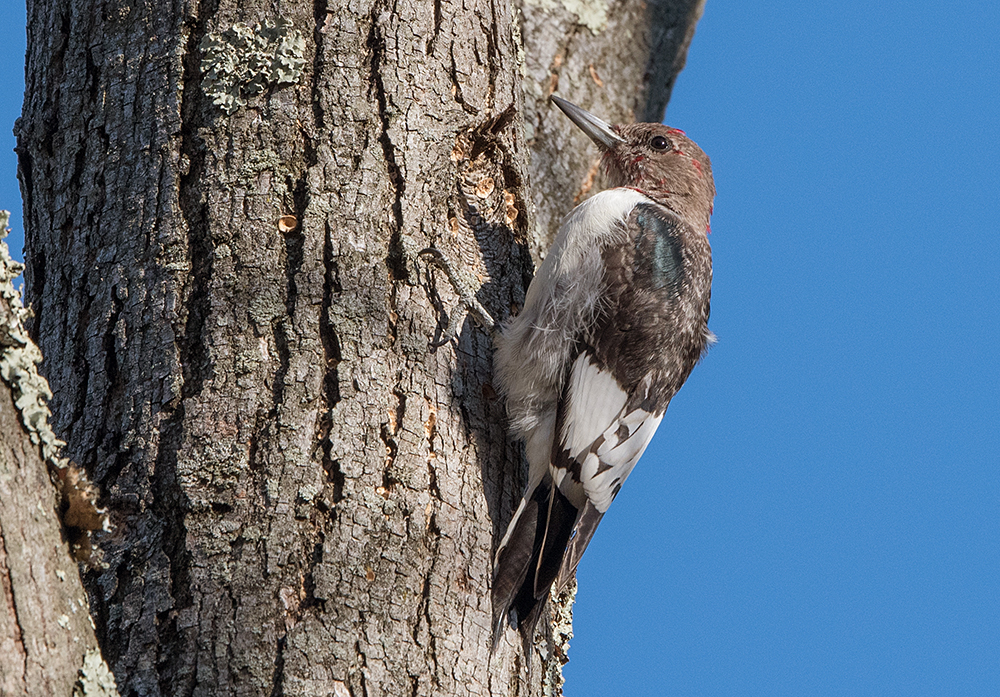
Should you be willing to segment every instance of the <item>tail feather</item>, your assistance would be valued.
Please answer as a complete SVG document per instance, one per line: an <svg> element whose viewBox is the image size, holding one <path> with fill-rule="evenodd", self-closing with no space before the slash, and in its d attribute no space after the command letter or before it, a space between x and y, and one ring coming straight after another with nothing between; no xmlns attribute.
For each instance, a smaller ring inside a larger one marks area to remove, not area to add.
<svg viewBox="0 0 1000 697"><path fill-rule="evenodd" d="M502 545L496 556L491 594L494 614L493 619L493 634L492 649L496 649L509 611L524 584L529 571L532 567L535 554L534 546L538 528L540 507L537 499L533 497L523 501L510 523Z"/></svg>
<svg viewBox="0 0 1000 697"><path fill-rule="evenodd" d="M494 617L493 650L497 646L508 618L518 627L524 641L530 641L551 587L564 564L564 556L579 515L575 506L545 477L519 508L505 535L505 543L497 553L492 590Z"/></svg>
<svg viewBox="0 0 1000 697"><path fill-rule="evenodd" d="M553 584L557 593L561 591L571 579L604 514L600 512L588 501L580 514L571 534L557 575Z"/></svg>
<svg viewBox="0 0 1000 697"><path fill-rule="evenodd" d="M551 487L545 527L541 547L536 566L533 588L535 599L544 600L562 565L566 549L578 517L578 509L555 487Z"/></svg>

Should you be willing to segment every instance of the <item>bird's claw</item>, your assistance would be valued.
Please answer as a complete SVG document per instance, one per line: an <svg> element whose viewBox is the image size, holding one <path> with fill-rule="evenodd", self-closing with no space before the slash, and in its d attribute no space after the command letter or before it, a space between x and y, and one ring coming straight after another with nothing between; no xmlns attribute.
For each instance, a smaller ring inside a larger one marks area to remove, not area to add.
<svg viewBox="0 0 1000 697"><path fill-rule="evenodd" d="M495 335L496 329L496 322L482 304L478 301L466 282L458 276L457 272L441 251L436 248L430 247L420 250L418 255L430 265L436 266L444 272L468 314L474 318L476 322L490 333L491 337ZM439 340L430 342L431 348L437 348L449 342L457 335L460 324L463 318L462 313L450 313L448 326Z"/></svg>

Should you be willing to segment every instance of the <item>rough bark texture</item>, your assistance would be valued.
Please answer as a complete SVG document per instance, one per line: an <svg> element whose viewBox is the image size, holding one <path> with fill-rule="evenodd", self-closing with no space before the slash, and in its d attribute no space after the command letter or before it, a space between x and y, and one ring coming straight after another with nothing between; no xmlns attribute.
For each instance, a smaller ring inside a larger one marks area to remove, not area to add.
<svg viewBox="0 0 1000 697"><path fill-rule="evenodd" d="M34 695L70 695L76 689L80 695L112 697L114 684L100 654L78 568L63 535L60 510L47 459L57 460L58 445L46 422L45 396L47 388L35 369L39 353L28 337L21 321L26 313L10 280L20 273L20 264L13 263L3 240L8 214L0 210L0 695L11 697Z"/></svg>
<svg viewBox="0 0 1000 697"><path fill-rule="evenodd" d="M28 92L18 135L27 242L27 288L55 397L56 422L72 454L104 489L116 528L103 542L109 569L88 577L99 638L124 695L497 695L556 694L567 629L540 639L529 684L516 641L489 657L491 554L521 490L521 450L508 442L502 404L491 385L491 347L487 335L467 321L457 340L434 352L427 345L455 309L456 296L418 261L417 250L434 244L461 267L493 314L503 319L522 301L539 235L529 188L529 150L523 131L525 113L535 136L572 130L541 113L556 55L567 85L592 80L566 96L603 110L589 67L599 47L607 58L608 100L633 95L609 117L661 107L695 18L687 3L609 5L607 28L582 30L565 7L524 6L525 63L516 8L496 0L317 2L28 0ZM304 37L305 67L296 85L270 80L229 115L211 102L201 66L206 36L231 42L234 24L261 37L259 22L287 18ZM542 191L568 194L545 204L541 235L569 208L594 155L563 135L536 148L532 175ZM676 6L676 27L651 31L645 14ZM633 49L611 58L623 41Z"/></svg>
<svg viewBox="0 0 1000 697"><path fill-rule="evenodd" d="M97 640L90 624L86 598L77 568L61 535L54 488L48 477L46 465L22 428L8 385L0 381L0 542L0 694L6 696L42 694L71 695L87 650L97 648Z"/></svg>
<svg viewBox="0 0 1000 697"><path fill-rule="evenodd" d="M53 486L48 478L46 465L23 431L8 386L0 380L0 562L0 692L4 695L50 694L70 695L86 650L97 646L96 638L88 622L86 599L76 566L61 535Z"/></svg>

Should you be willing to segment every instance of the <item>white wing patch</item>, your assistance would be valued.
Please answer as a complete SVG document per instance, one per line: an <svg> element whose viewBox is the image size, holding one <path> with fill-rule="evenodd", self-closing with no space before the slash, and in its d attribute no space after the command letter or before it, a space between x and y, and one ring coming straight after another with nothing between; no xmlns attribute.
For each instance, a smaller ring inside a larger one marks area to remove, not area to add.
<svg viewBox="0 0 1000 697"><path fill-rule="evenodd" d="M552 468L552 475L557 487L581 510L587 501L602 514L606 511L623 483L642 455L663 417L663 411L658 416L639 408L625 411L629 395L621 387L611 372L596 365L587 352L582 352L574 362L569 380L563 424L559 437L561 449L567 451L571 460L579 464L579 481L566 467ZM645 379L638 389L649 389Z"/></svg>
<svg viewBox="0 0 1000 697"><path fill-rule="evenodd" d="M628 394L621 388L612 373L593 364L591 355L584 350L576 359L572 368L568 387L567 404L560 441L563 448L569 451L571 457L578 458L591 447L595 439L607 429L618 417L628 398Z"/></svg>
<svg viewBox="0 0 1000 697"><path fill-rule="evenodd" d="M604 439L594 452L589 453L582 463L581 474L583 486L589 501L601 513L606 512L618 490L643 454L664 415L654 415L641 409L622 414L602 435Z"/></svg>

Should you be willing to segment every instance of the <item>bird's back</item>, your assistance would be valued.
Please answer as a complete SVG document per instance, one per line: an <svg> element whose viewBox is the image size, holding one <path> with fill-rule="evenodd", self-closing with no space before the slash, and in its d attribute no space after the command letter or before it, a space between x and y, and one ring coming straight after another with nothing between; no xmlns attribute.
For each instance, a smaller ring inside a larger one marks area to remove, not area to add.
<svg viewBox="0 0 1000 697"><path fill-rule="evenodd" d="M529 465L529 486L498 552L494 578L494 606L500 631L507 612L513 607L519 623L533 624L552 584L563 585L571 576L604 513L649 442L669 402L699 358L710 336L707 329L712 262L706 238L668 209L633 188L617 188L600 193L575 209L565 220L556 241L533 282L522 312L504 328L496 356L496 366L515 432L526 440Z"/></svg>

